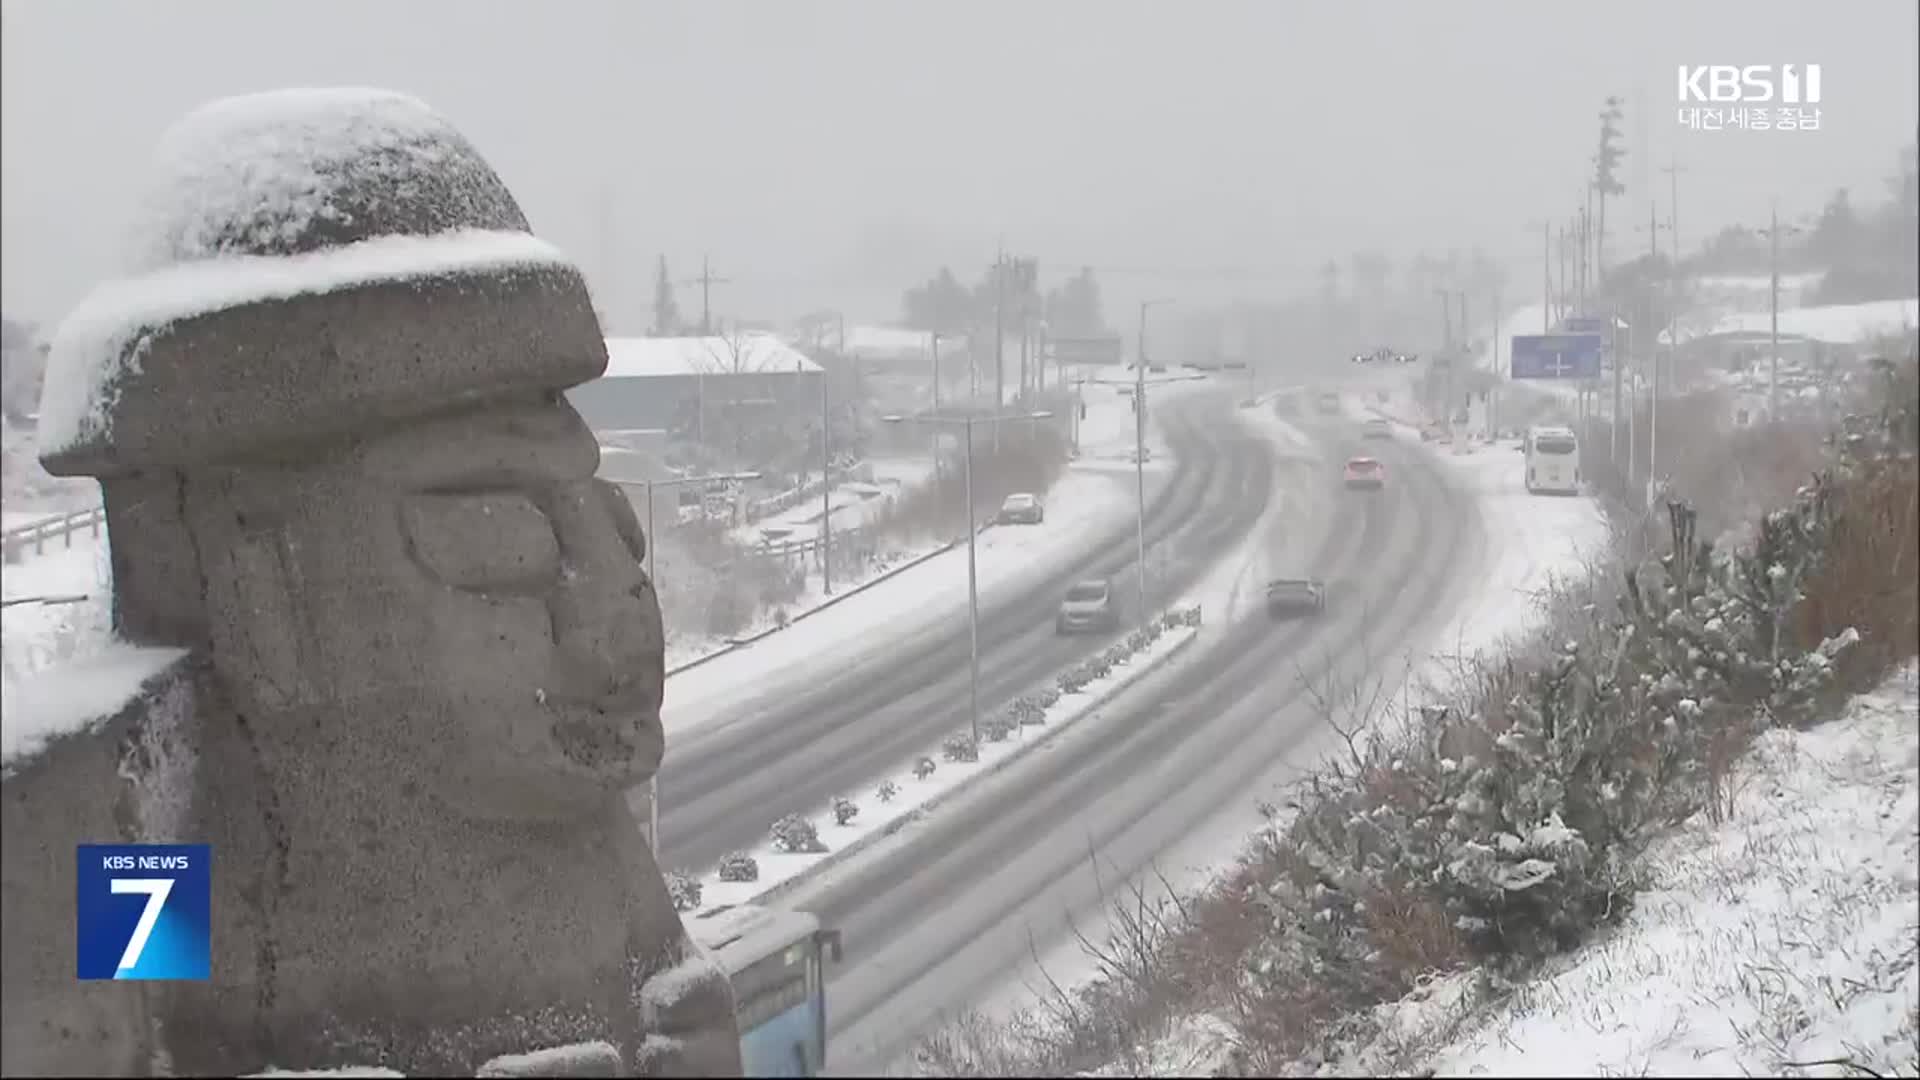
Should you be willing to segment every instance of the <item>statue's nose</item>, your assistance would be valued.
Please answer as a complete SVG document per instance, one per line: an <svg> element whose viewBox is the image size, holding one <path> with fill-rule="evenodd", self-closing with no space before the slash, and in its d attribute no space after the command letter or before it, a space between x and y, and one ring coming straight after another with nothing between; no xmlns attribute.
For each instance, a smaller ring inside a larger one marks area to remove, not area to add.
<svg viewBox="0 0 1920 1080"><path fill-rule="evenodd" d="M621 697L650 688L655 695L663 676L664 644L657 598L635 553L641 549L626 536L606 500L584 485L554 513L563 559L562 575L550 604L562 673L579 694L597 697Z"/></svg>

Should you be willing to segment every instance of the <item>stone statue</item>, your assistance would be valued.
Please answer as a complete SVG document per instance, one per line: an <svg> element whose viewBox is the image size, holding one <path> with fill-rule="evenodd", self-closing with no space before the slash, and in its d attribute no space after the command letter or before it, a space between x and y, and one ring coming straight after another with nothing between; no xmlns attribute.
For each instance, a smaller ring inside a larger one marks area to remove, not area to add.
<svg viewBox="0 0 1920 1080"><path fill-rule="evenodd" d="M605 369L604 339L579 271L532 235L513 197L468 141L417 100L375 91L292 91L219 101L191 115L164 138L131 282L101 290L56 339L43 418L43 461L54 474L99 477L109 520L117 632L129 642L183 648L192 708L168 767L185 789L170 817L133 839L213 844L213 980L145 985L156 1058L187 1074L380 1065L410 1074L472 1074L491 1058L583 1044L613 1046L625 1075L730 1075L741 1068L731 990L688 939L624 792L654 774L662 757L663 638L656 596L641 564L646 540L624 495L596 478L598 444L561 393Z"/></svg>

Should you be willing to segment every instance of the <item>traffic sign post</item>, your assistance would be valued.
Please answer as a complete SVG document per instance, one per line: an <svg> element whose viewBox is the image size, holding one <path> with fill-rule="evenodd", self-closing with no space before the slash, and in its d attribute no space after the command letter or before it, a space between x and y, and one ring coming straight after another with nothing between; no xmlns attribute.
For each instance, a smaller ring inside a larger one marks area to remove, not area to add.
<svg viewBox="0 0 1920 1080"><path fill-rule="evenodd" d="M1511 379L1573 380L1598 379L1602 369L1603 340L1600 334L1514 335L1510 349Z"/></svg>

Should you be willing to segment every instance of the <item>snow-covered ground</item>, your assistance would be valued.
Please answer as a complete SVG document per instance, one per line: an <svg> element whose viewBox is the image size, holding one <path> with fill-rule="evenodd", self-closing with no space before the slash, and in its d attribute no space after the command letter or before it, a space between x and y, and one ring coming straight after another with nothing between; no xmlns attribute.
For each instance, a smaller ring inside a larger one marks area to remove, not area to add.
<svg viewBox="0 0 1920 1080"><path fill-rule="evenodd" d="M1555 587L1586 573L1590 561L1604 556L1609 537L1608 523L1597 504L1589 498L1531 495L1525 490L1524 459L1517 442L1504 441L1476 447L1464 453L1440 453L1439 460L1454 473L1454 483L1475 497L1493 550L1476 580L1480 583L1469 602L1435 638L1435 645L1410 679L1415 698L1442 693L1476 657L1499 653L1542 623L1544 603Z"/></svg>
<svg viewBox="0 0 1920 1080"><path fill-rule="evenodd" d="M86 598L69 603L8 603L0 612L0 656L4 658L6 684L50 667L57 660L89 654L106 644L102 633L110 607L111 574L103 530L102 538L96 541L90 533L74 536L74 547L53 546L41 555L28 554L22 563L7 566L0 573L0 594L7 602L32 598Z"/></svg>
<svg viewBox="0 0 1920 1080"><path fill-rule="evenodd" d="M925 484L933 476L931 459L911 460L901 459L870 463L874 470L874 483L852 482L836 484L827 497L832 508L830 526L835 533L862 528L875 522L908 491ZM817 495L785 511L735 529L732 538L741 545L752 546L767 542L811 540L819 535L823 512L821 499Z"/></svg>
<svg viewBox="0 0 1920 1080"><path fill-rule="evenodd" d="M760 872L753 882L725 882L713 871L702 880L702 908L752 901L775 889L792 884L850 856L879 836L895 830L907 819L926 812L955 791L996 772L1021 755L1041 746L1179 651L1193 640L1198 628L1180 627L1165 631L1160 638L1078 693L1065 695L1045 713L1044 723L1021 725L1008 740L980 743L977 762L948 761L939 746L930 746L884 776L874 778L872 789L847 798L859 808L858 816L842 825L828 806L810 818L827 851L816 853L789 853L776 850L770 840L751 852ZM926 776L916 775L915 764L924 759L935 766ZM884 799L879 795L883 788L890 792Z"/></svg>
<svg viewBox="0 0 1920 1080"><path fill-rule="evenodd" d="M1911 663L1873 693L1856 698L1842 717L1807 731L1766 732L1734 770L1731 812L1716 825L1703 811L1656 843L1640 860L1648 884L1620 925L1484 1009L1471 1007L1468 975L1443 979L1414 999L1383 1007L1395 1030L1415 1045L1435 1048L1424 1064L1442 1076L1746 1075L1877 1076L1920 1074L1920 670ZM1394 1067L1370 1056L1375 1046L1342 1063L1343 1076Z"/></svg>
<svg viewBox="0 0 1920 1080"><path fill-rule="evenodd" d="M868 650L922 630L965 609L967 592L966 545L960 545L891 576L883 583L809 615L803 622L668 678L664 719L669 734L697 729L721 709L816 676L818 658ZM1044 524L986 529L976 540L977 586L983 602L1037 585L1078 560L1087 535L1110 531L1137 512L1129 464L1124 474L1111 467L1116 459L1128 460L1135 439L1131 410L1123 396L1105 397L1091 385L1087 392L1088 415L1081 423L1081 453L1047 494ZM1171 462L1163 448L1148 463L1149 487L1162 483ZM1150 400L1162 400L1197 383L1173 383L1149 389ZM1148 446L1151 450L1161 442L1150 421Z"/></svg>
<svg viewBox="0 0 1920 1080"><path fill-rule="evenodd" d="M1783 308L1779 314L1779 330L1782 335L1793 335L1830 343L1849 344L1872 338L1882 333L1911 333L1920 322L1920 300L1906 299L1855 304ZM1771 313L1764 310L1736 312L1720 318L1707 332L1713 334L1737 332L1767 332L1771 326Z"/></svg>
<svg viewBox="0 0 1920 1080"><path fill-rule="evenodd" d="M834 486L829 496L833 508L829 544L855 530L874 526L908 492L927 483L933 475L931 460L889 459L872 462L874 483L851 482ZM785 604L760 609L737 633L724 637L700 632L699 628L670 624L667 629L666 662L669 671L776 627L782 621L813 610L830 599L814 555L793 556L805 575L799 594ZM815 540L820 534L821 502L808 500L797 507L735 530L732 539L743 547ZM856 577L837 576L833 583L839 596L946 546L942 541L900 538L884 545ZM668 533L656 554L657 585L664 606L672 610L674 589L688 586L681 574L696 575L691 587L698 590L711 586L711 572L703 567L689 571L671 553L678 551L674 538Z"/></svg>

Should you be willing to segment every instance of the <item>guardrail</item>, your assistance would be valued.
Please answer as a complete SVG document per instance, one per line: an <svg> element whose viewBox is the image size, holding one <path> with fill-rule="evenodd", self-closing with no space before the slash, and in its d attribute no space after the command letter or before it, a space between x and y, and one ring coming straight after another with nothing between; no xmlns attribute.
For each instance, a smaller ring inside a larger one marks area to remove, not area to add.
<svg viewBox="0 0 1920 1080"><path fill-rule="evenodd" d="M46 519L5 531L3 541L5 563L19 563L30 549L34 555L42 554L52 542L61 541L60 547L69 548L73 546L75 534L84 530L97 539L105 526L104 506L96 507Z"/></svg>

